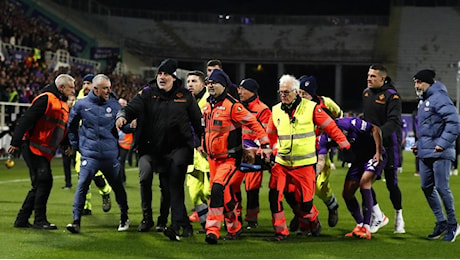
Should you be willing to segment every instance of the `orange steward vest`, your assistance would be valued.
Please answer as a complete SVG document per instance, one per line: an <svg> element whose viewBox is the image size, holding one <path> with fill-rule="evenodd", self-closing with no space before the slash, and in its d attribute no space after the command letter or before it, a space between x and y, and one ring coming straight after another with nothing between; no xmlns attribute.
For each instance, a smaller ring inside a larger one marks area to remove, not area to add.
<svg viewBox="0 0 460 260"><path fill-rule="evenodd" d="M36 97L32 102L32 104L40 97L43 95L48 95L48 104L45 113L37 122L32 133L28 132L27 135L29 138L29 147L32 152L37 155L46 157L50 162L53 157L59 145L63 139L66 133L69 114L69 108L66 102L63 101L50 92L46 92Z"/></svg>

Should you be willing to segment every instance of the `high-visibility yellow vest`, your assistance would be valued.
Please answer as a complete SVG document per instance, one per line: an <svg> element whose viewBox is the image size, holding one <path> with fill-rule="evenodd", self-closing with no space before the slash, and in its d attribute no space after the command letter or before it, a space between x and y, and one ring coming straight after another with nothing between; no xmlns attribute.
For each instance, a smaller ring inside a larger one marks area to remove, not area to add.
<svg viewBox="0 0 460 260"><path fill-rule="evenodd" d="M273 122L277 129L278 137L277 145L278 151L275 160L279 164L292 167L297 166L311 165L317 163L316 148L316 144L315 125L313 121L313 114L316 104L317 103L304 99L303 98L295 110L293 120L290 119L288 114L281 109L281 103L274 106L272 110L272 116Z"/></svg>

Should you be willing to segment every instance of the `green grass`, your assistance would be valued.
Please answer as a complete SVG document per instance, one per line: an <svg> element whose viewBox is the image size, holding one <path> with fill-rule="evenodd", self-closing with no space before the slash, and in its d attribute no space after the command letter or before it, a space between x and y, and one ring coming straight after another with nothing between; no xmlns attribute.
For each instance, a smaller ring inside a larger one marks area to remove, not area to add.
<svg viewBox="0 0 460 260"><path fill-rule="evenodd" d="M72 175L74 187L72 190L61 190L64 183L61 159L56 157L53 161L54 185L48 204L48 219L58 226L58 230L52 231L12 228L15 217L30 186L27 168L22 160L17 160L14 168L7 170L4 165L4 160L0 162L0 258L7 258L457 258L460 254L459 242L447 243L440 240L430 241L425 238L432 230L435 220L420 189L419 177L414 176L414 156L406 151L403 173L399 175L403 199L404 214L407 234L393 234L394 214L385 185L382 181L376 182L375 187L382 210L390 219L390 223L373 235L372 240L366 241L353 238L345 238L344 234L352 230L355 224L340 196L346 169L340 167L340 163L336 163L338 168L333 172L331 182L340 204L339 213L340 217L338 225L334 228L327 227L327 211L323 203L317 199L314 199L320 211L320 218L323 223L323 230L320 237L308 237L291 235L290 240L280 243L273 243L263 240L273 234L268 203L268 193L267 186L269 175L264 175L264 187L261 192L261 211L258 229L243 233L241 239L236 241L219 241L218 245L212 246L204 243L204 235L198 234L178 242L172 242L161 233L152 232L144 233L137 232L137 226L142 219L138 186L138 174L135 168L127 168L127 190L130 209L131 229L126 232L117 232L119 217L118 207L114 204L109 214L102 212L100 197L93 188L93 215L83 217L81 234L75 235L67 232L64 226L72 220L72 203L77 180L76 174ZM451 186L456 198L456 208L459 209L460 191L460 177L454 175L451 179ZM157 176L154 180L154 221L158 215L159 200L158 181ZM286 214L287 220L291 220L292 214L288 208ZM187 195L187 207L190 211L192 206ZM199 229L199 224L193 223L195 229ZM111 202L115 202L114 194Z"/></svg>

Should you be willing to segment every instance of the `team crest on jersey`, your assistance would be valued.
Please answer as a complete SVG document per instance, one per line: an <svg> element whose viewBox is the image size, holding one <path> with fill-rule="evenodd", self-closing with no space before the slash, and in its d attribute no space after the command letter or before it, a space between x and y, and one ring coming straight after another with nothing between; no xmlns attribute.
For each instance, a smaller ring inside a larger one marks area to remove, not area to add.
<svg viewBox="0 0 460 260"><path fill-rule="evenodd" d="M380 100L383 100L385 97L384 93L383 95L382 93L379 97Z"/></svg>
<svg viewBox="0 0 460 260"><path fill-rule="evenodd" d="M237 107L237 110L240 111L243 109L241 107Z"/></svg>
<svg viewBox="0 0 460 260"><path fill-rule="evenodd" d="M183 93L181 92L180 92L176 94L177 99L178 98L182 98L183 97Z"/></svg>
<svg viewBox="0 0 460 260"><path fill-rule="evenodd" d="M425 103L424 111L429 111L430 110L429 105L430 107L430 103L431 102L427 101Z"/></svg>
<svg viewBox="0 0 460 260"><path fill-rule="evenodd" d="M112 117L113 113L112 115L112 108L111 107L107 107L106 110L105 117Z"/></svg>
<svg viewBox="0 0 460 260"><path fill-rule="evenodd" d="M367 92L363 95L366 97L370 96L369 95L369 93Z"/></svg>
<svg viewBox="0 0 460 260"><path fill-rule="evenodd" d="M317 111L319 113L321 113L322 111L319 107Z"/></svg>

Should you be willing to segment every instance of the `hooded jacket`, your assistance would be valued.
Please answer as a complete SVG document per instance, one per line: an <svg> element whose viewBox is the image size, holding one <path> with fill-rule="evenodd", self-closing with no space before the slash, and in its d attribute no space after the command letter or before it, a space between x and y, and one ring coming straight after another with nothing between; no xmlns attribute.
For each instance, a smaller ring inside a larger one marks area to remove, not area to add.
<svg viewBox="0 0 460 260"><path fill-rule="evenodd" d="M419 158L441 158L453 160L455 159L455 143L459 130L458 117L455 106L448 95L446 87L440 82L437 81L424 92L422 102L419 103L418 112L418 140L416 144ZM435 146L437 145L443 147L445 151L439 152L434 152Z"/></svg>
<svg viewBox="0 0 460 260"><path fill-rule="evenodd" d="M86 97L77 101L71 110L69 120L69 138L72 148L79 151L83 157L89 157L95 159L112 159L118 157L118 134L115 125L116 116L121 107L117 100L116 96L111 92L107 101L95 95L92 89Z"/></svg>
<svg viewBox="0 0 460 260"><path fill-rule="evenodd" d="M401 114L402 108L400 96L395 88L392 84L391 80L388 76L384 84L381 88L366 88L363 93L363 102L364 120L369 122L379 127L382 131L383 145L388 151L394 150L393 147L399 149L402 139L402 134L401 129L402 125Z"/></svg>

